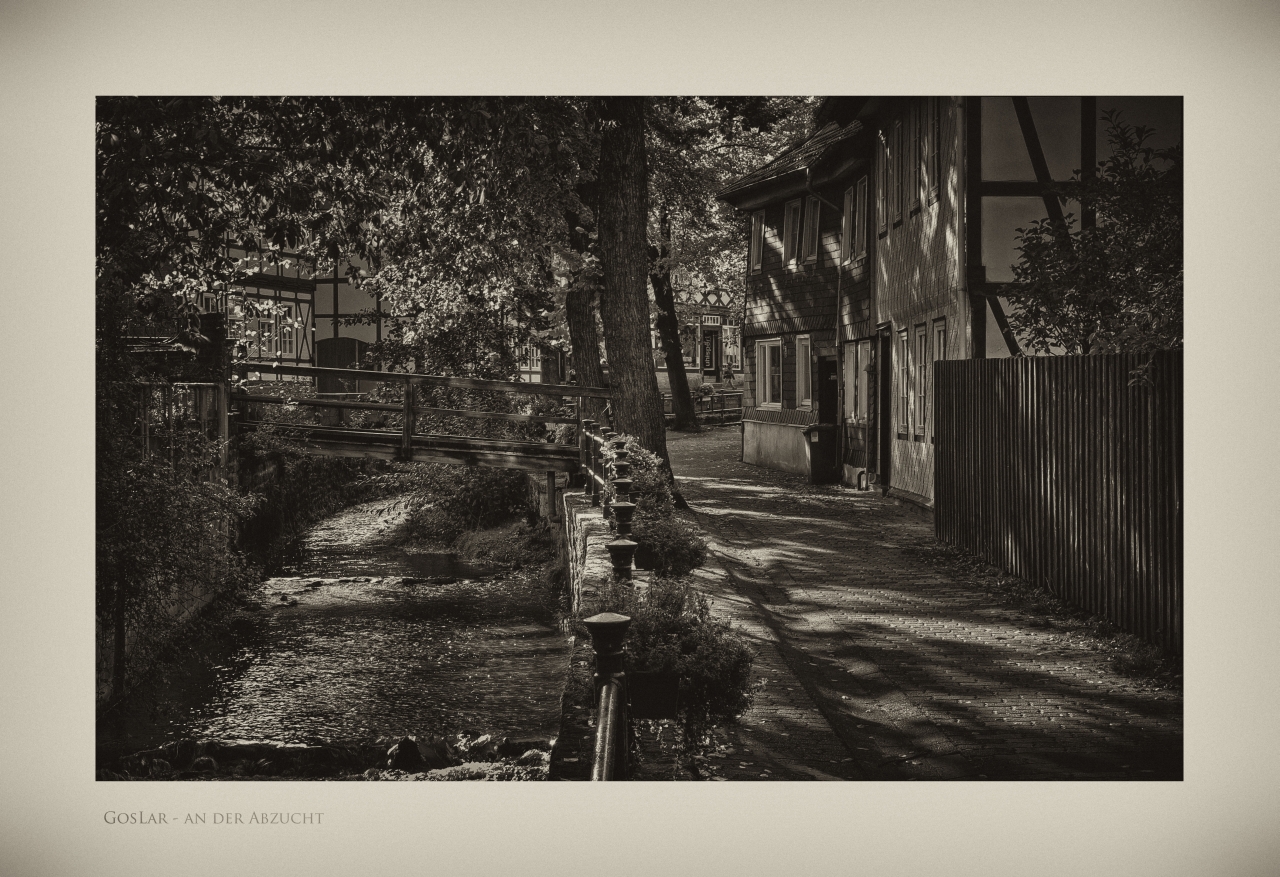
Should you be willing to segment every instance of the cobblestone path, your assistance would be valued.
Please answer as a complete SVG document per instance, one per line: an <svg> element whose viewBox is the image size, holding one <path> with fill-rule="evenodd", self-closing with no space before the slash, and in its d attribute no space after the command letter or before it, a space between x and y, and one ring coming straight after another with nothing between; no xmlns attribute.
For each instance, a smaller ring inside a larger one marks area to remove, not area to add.
<svg viewBox="0 0 1280 877"><path fill-rule="evenodd" d="M712 551L729 572L729 589L711 584L714 609L753 638L763 687L752 709L724 732L723 750L705 763L705 774L730 779L1180 779L1182 775L1182 695L1119 675L1083 637L1037 616L996 604L985 594L955 581L928 557L934 545L931 524L923 512L871 491L808 485L802 477L739 463L740 433L735 425L691 435L669 433L669 453L682 490L712 542Z"/></svg>

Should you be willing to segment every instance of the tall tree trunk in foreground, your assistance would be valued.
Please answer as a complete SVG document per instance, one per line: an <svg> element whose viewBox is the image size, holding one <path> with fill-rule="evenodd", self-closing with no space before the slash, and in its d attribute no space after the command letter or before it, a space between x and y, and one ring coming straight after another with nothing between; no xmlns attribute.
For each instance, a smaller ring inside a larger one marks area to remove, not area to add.
<svg viewBox="0 0 1280 877"><path fill-rule="evenodd" d="M612 385L615 390L614 411L617 431L635 436L644 447L659 455L670 469L665 439L665 421L651 353L648 294L645 286L648 263L646 256L647 194L648 179L644 139L644 97L606 98L601 101L602 134L598 180L598 235L604 287L601 298L601 312Z"/></svg>
<svg viewBox="0 0 1280 877"><path fill-rule="evenodd" d="M649 277L658 311L656 326L664 354L671 394L676 429L697 429L696 415L685 370L669 264L663 261L670 256L671 223L668 210L664 207L660 212L658 223L659 245L648 248L652 263Z"/></svg>

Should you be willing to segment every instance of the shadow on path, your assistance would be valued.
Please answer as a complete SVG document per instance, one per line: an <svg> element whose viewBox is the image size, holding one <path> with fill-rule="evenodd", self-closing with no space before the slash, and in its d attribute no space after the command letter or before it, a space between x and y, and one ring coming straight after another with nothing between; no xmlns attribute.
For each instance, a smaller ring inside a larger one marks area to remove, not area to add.
<svg viewBox="0 0 1280 877"><path fill-rule="evenodd" d="M1182 695L1116 674L1085 637L994 602L985 594L955 581L927 558L934 536L926 515L870 492L807 485L802 477L738 463L739 431L733 426L675 437L669 442L672 463L686 497L712 542L712 549L730 574L732 593L711 593L716 609L757 641L760 674L786 689L788 677L826 725L816 728L808 716L762 697L742 721L743 728L794 725L789 737L778 729L760 743L800 765L826 764L835 778L1178 779L1182 777ZM838 756L829 745L838 739L845 753Z"/></svg>

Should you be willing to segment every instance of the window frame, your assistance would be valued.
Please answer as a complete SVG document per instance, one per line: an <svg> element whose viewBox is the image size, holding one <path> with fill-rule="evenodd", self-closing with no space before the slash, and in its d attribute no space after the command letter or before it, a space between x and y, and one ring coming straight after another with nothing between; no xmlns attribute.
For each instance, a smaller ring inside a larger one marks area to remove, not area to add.
<svg viewBox="0 0 1280 877"><path fill-rule="evenodd" d="M760 339L755 342L755 380L756 408L779 410L782 406L782 341L781 336L767 339ZM778 376L778 395L776 401L772 399L771 386L769 373L770 355L771 350L776 352Z"/></svg>
<svg viewBox="0 0 1280 877"><path fill-rule="evenodd" d="M876 196L877 224L878 234L887 234L888 224L889 202L890 167L889 139L884 130L879 131L881 144L880 159L878 169L878 184Z"/></svg>
<svg viewBox="0 0 1280 877"><path fill-rule="evenodd" d="M756 274L762 272L763 262L764 238L764 227L765 211L761 209L753 212L751 216L751 226L749 246L749 273Z"/></svg>
<svg viewBox="0 0 1280 877"><path fill-rule="evenodd" d="M935 203L939 198L941 175L940 158L941 148L941 120L943 97L931 97L928 111L927 164L928 187L930 203Z"/></svg>
<svg viewBox="0 0 1280 877"><path fill-rule="evenodd" d="M853 259L855 195L855 187L851 186L845 190L844 195L841 229L841 264L849 264Z"/></svg>
<svg viewBox="0 0 1280 877"><path fill-rule="evenodd" d="M923 142L925 129L924 109L920 100L912 100L910 107L910 139L909 162L911 167L909 176L910 180L910 189L908 201L911 210L917 210L921 207L923 184L925 170L924 165L926 153Z"/></svg>
<svg viewBox="0 0 1280 877"><path fill-rule="evenodd" d="M866 257L868 252L867 228L866 217L867 209L869 178L864 175L858 181L856 187L857 192L854 209L853 261L857 263Z"/></svg>
<svg viewBox="0 0 1280 877"><path fill-rule="evenodd" d="M806 200L800 242L800 256L799 260L801 264L814 264L818 261L819 241L819 227L821 204L820 199L815 196L809 196Z"/></svg>
<svg viewBox="0 0 1280 877"><path fill-rule="evenodd" d="M292 357L296 356L297 344L297 329L296 325L285 326L286 323L294 324L294 306L291 302L282 305L283 310L277 317L277 336L275 342L276 349L280 355ZM288 349L286 350L286 340Z"/></svg>
<svg viewBox="0 0 1280 877"><path fill-rule="evenodd" d="M916 441L923 441L928 421L928 365L931 361L928 355L929 332L925 322L915 325L913 333L914 349L914 387L913 436Z"/></svg>
<svg viewBox="0 0 1280 877"><path fill-rule="evenodd" d="M259 358L271 357L275 355L275 339L276 323L274 315L260 315L256 318L258 337L258 354Z"/></svg>
<svg viewBox="0 0 1280 877"><path fill-rule="evenodd" d="M811 336L808 334L796 335L795 342L796 365L795 372L795 408L802 410L813 410L812 351Z"/></svg>
<svg viewBox="0 0 1280 877"><path fill-rule="evenodd" d="M904 186L903 159L903 120L899 118L894 121L892 136L891 189L893 220L895 225L901 222L903 217Z"/></svg>
<svg viewBox="0 0 1280 877"><path fill-rule="evenodd" d="M932 362L936 363L938 361L947 359L947 321L945 316L933 320L931 329L933 348ZM936 391L930 393L929 402L929 433L931 444L935 437L933 411ZM931 388L937 382L931 380Z"/></svg>
<svg viewBox="0 0 1280 877"><path fill-rule="evenodd" d="M784 268L793 269L798 265L799 254L798 250L802 199L795 199L784 204L783 231L783 248L782 257Z"/></svg>
<svg viewBox="0 0 1280 877"><path fill-rule="evenodd" d="M911 393L910 347L907 327L898 330L898 354L899 360L897 368L899 382L898 403L898 416L895 426L898 439L907 439L911 436L910 427L910 413L913 407Z"/></svg>

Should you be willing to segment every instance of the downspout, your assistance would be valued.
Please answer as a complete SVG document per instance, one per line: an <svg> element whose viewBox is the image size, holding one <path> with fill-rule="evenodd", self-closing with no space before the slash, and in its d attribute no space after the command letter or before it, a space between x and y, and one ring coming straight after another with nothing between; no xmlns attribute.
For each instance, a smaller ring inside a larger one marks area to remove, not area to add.
<svg viewBox="0 0 1280 877"><path fill-rule="evenodd" d="M842 207L836 205L815 191L812 186L812 167L805 167L805 190L812 196L819 199L822 203L826 204L838 212L842 212Z"/></svg>

